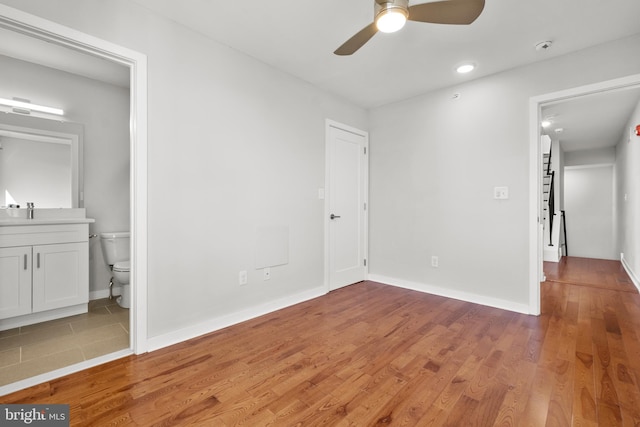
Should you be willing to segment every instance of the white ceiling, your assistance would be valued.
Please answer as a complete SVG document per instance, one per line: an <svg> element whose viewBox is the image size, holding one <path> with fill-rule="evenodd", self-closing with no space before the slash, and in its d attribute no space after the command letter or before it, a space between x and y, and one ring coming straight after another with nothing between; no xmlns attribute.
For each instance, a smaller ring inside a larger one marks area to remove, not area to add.
<svg viewBox="0 0 640 427"><path fill-rule="evenodd" d="M366 108L370 108L405 99L436 89L450 86L465 80L487 75L627 36L640 32L640 0L486 0L485 9L476 21L468 26L443 25L409 22L400 32L392 34L379 33L354 55L345 57L335 56L332 52L354 34L372 22L374 0L242 0L222 1L200 0L131 0L209 37ZM473 61L479 66L474 74L461 77L453 69L462 61ZM555 42L549 51L535 51L535 43L547 40ZM416 0L409 4L426 3Z"/></svg>
<svg viewBox="0 0 640 427"><path fill-rule="evenodd" d="M608 91L567 100L557 104L542 107L542 118L549 118L553 124L542 132L547 134L555 141L560 141L562 149L566 152L610 147L614 146L624 138L628 138L632 129L627 125L635 108L640 100L640 87L631 88ZM561 133L556 131L562 129Z"/></svg>
<svg viewBox="0 0 640 427"><path fill-rule="evenodd" d="M129 68L110 61L54 44L45 42L4 28L0 28L0 54L22 60L61 70L88 78L105 82L119 86L128 88L130 83ZM19 94L0 94L0 96L7 97L20 96Z"/></svg>
<svg viewBox="0 0 640 427"><path fill-rule="evenodd" d="M410 22L400 32L393 34L379 33L352 56L343 57L332 54L336 48L373 20L373 0L280 0L276 2L260 0L210 1L204 0L131 0L222 43L366 108L372 108L473 79L639 33L640 0L487 0L482 15L470 26L441 25ZM553 129L563 126L563 134L553 133L553 139L562 141L563 150L570 151L615 145L622 136L626 123L640 98L639 91L621 91L569 101L547 108L546 114L555 116ZM478 68L469 75L461 76L454 71L459 64L470 61ZM536 50L534 46L543 41L553 41L550 50ZM427 3L425 0L415 0L409 4Z"/></svg>
<svg viewBox="0 0 640 427"><path fill-rule="evenodd" d="M332 51L373 20L373 0L244 0L222 1L200 0L130 0L250 56L365 108L372 108L466 81L639 33L640 0L488 0L480 17L469 27L408 22L405 28L394 34L378 34L352 56L335 56ZM555 116L555 127L563 126L563 146L568 150L591 148L614 143L622 136L623 128L640 96L637 90L570 101L552 106L545 114ZM0 30L0 53L121 86L128 87L129 68L78 52ZM477 64L477 70L463 77L454 72L455 67L466 60ZM537 51L534 46L545 39L554 42L549 50ZM425 0L414 0L411 4L425 3Z"/></svg>

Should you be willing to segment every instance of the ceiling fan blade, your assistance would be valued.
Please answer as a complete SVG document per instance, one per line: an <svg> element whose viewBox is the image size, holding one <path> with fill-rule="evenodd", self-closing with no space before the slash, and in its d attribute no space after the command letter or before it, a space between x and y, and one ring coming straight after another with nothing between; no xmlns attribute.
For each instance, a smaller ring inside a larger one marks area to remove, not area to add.
<svg viewBox="0 0 640 427"><path fill-rule="evenodd" d="M335 51L334 50L334 54L339 55L350 55L357 51L360 48L378 32L377 28L375 23L371 23L348 40Z"/></svg>
<svg viewBox="0 0 640 427"><path fill-rule="evenodd" d="M485 0L446 0L409 6L409 20L430 23L466 25L471 24L479 16L483 9L485 4Z"/></svg>

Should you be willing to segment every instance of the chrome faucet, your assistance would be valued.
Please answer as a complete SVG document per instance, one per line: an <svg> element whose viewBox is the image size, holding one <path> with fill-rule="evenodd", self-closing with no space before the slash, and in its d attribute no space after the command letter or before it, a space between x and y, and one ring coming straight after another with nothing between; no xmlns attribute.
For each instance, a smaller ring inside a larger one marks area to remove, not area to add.
<svg viewBox="0 0 640 427"><path fill-rule="evenodd" d="M27 219L33 219L34 217L34 203L32 202L27 202Z"/></svg>

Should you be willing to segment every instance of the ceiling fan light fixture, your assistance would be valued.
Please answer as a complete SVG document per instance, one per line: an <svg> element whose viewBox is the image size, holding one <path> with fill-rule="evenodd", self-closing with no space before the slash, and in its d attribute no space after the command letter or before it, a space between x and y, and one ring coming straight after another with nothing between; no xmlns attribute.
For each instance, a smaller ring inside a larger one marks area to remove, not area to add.
<svg viewBox="0 0 640 427"><path fill-rule="evenodd" d="M405 8L399 7L392 3L388 3L383 6L376 16L375 22L378 30L385 33L392 33L398 31L404 27L408 17L408 13Z"/></svg>
<svg viewBox="0 0 640 427"><path fill-rule="evenodd" d="M373 0L374 6L374 20L350 38L333 52L337 55L344 56L353 54L364 45L378 32L394 32L400 30L408 20L416 22L458 25L469 25L481 14L485 4L485 0L437 0L409 6L409 0Z"/></svg>

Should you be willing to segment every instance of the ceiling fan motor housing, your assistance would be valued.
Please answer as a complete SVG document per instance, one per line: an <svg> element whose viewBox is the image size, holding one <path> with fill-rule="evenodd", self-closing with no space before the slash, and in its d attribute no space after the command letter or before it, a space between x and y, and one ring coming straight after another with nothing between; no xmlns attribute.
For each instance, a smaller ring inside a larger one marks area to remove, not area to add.
<svg viewBox="0 0 640 427"><path fill-rule="evenodd" d="M405 17L408 17L408 6L409 0L376 0L374 6L374 18L377 19L377 17L392 10L399 11L405 15Z"/></svg>

